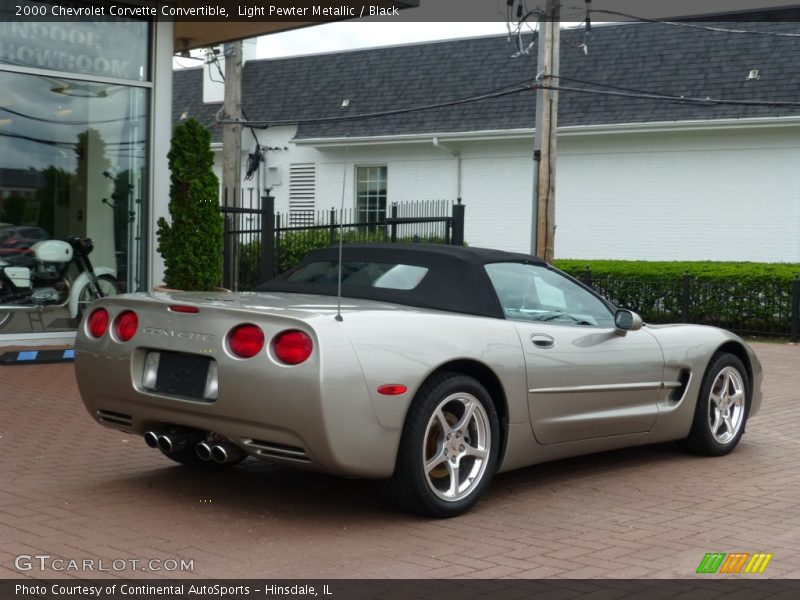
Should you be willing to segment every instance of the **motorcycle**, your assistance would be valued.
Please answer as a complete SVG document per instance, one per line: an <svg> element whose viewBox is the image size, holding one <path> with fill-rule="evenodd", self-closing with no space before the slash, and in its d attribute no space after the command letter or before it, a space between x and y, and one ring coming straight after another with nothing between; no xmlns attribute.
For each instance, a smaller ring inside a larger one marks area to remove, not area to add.
<svg viewBox="0 0 800 600"><path fill-rule="evenodd" d="M0 253L0 328L4 327L15 313L27 312L33 329L34 320L38 320L43 329L41 315L43 311L57 311L72 319L78 319L89 304L99 297L121 293L113 270L106 267L93 267L89 255L93 249L92 239L74 237L62 240L50 239L36 242L28 248L8 250Z"/></svg>

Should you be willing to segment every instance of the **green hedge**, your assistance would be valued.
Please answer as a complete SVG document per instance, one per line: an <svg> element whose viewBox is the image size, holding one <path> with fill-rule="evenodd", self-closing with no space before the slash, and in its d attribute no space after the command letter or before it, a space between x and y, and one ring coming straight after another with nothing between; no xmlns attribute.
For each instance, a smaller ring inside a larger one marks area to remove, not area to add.
<svg viewBox="0 0 800 600"><path fill-rule="evenodd" d="M587 266L591 269L593 276L600 278L607 277L660 278L682 277L687 271L696 280L774 281L779 280L790 280L800 272L800 263L715 262L711 261L677 261L673 262L653 261L591 260L571 259L561 259L554 262L556 267L576 277L581 277Z"/></svg>
<svg viewBox="0 0 800 600"><path fill-rule="evenodd" d="M792 299L792 284L795 274L800 273L800 264L794 263L666 262L593 260L568 259L555 261L555 266L584 281L586 268L590 267L592 287L615 304L639 312L646 321L654 323L680 322L684 320L684 275L689 274L688 287L689 293L688 318L690 322L724 327L742 333L756 333L786 335L790 333Z"/></svg>

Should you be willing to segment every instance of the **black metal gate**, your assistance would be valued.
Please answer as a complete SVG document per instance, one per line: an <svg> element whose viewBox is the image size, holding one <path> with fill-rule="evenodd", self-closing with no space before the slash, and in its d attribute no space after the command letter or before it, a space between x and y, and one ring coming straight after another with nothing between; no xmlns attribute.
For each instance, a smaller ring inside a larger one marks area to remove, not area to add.
<svg viewBox="0 0 800 600"><path fill-rule="evenodd" d="M453 204L444 200L395 203L389 206L385 218L372 222L359 221L357 212L351 209L296 213L275 213L273 196L262 196L258 202L246 207L221 206L220 210L224 217L223 287L234 290L248 290L297 264L310 250L335 244L341 238L344 243L375 241L397 243L419 242L463 245L465 206L459 202Z"/></svg>

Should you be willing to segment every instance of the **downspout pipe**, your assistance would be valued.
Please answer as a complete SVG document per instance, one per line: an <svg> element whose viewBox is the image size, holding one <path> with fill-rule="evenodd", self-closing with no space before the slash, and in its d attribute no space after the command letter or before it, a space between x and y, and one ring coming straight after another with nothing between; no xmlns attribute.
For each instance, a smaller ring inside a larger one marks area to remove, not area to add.
<svg viewBox="0 0 800 600"><path fill-rule="evenodd" d="M460 205L462 201L462 160L461 153L441 143L440 142L438 137L433 137L432 142L434 147L439 148L451 154L457 158L457 201Z"/></svg>

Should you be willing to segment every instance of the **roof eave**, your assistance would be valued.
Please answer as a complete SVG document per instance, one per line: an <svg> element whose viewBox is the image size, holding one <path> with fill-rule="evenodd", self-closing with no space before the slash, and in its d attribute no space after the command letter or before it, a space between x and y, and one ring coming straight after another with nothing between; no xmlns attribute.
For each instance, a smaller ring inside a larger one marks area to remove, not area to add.
<svg viewBox="0 0 800 600"><path fill-rule="evenodd" d="M671 132L713 130L729 130L800 125L800 115L785 117L768 117L696 120L660 122L563 126L558 129L559 136L565 137L627 133L651 133L655 131L667 131ZM495 130L460 132L437 132L373 136L341 137L294 138L293 143L301 146L328 147L399 144L429 143L433 137L442 140L462 142L491 140L528 139L534 135L534 128Z"/></svg>
<svg viewBox="0 0 800 600"><path fill-rule="evenodd" d="M312 138L296 138L292 141L297 145L306 145L320 147L328 147L349 145L351 146L381 144L396 144L429 143L434 137L441 140L462 141L472 141L494 139L509 139L530 137L535 132L533 128L519 129L495 130L461 132L436 132L374 136L359 136Z"/></svg>
<svg viewBox="0 0 800 600"><path fill-rule="evenodd" d="M784 117L761 117L691 120L618 124L605 124L559 127L559 135L572 136L603 134L632 133L650 133L656 131L667 131L674 132L687 131L751 129L755 128L791 126L800 124L800 115Z"/></svg>

